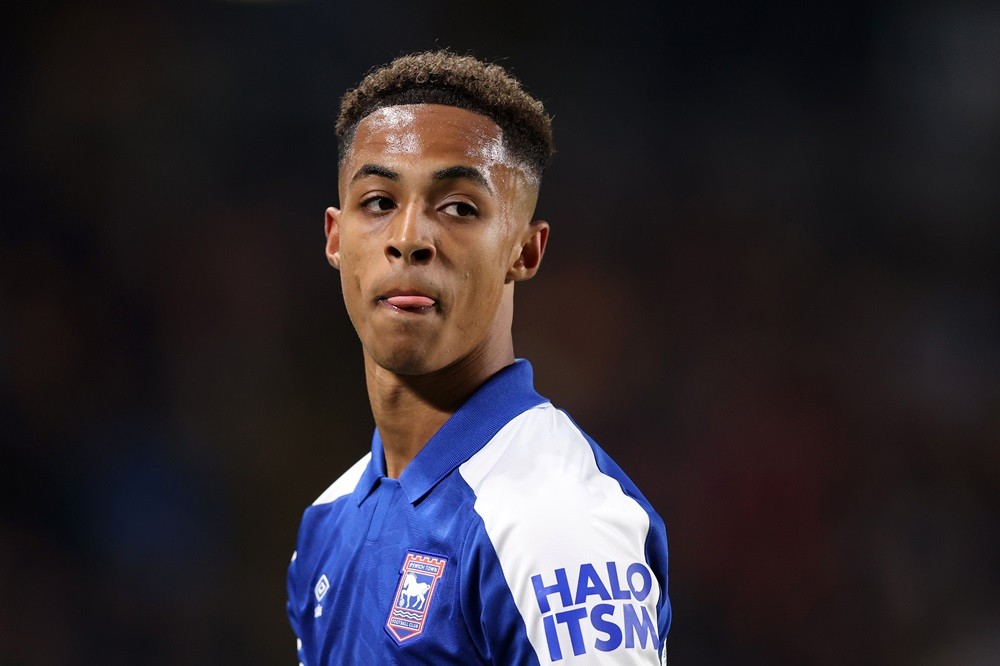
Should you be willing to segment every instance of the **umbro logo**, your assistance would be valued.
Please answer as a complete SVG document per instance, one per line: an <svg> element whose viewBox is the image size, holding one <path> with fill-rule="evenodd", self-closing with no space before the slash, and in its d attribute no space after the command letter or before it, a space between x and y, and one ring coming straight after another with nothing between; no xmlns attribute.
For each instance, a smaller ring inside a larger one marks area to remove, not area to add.
<svg viewBox="0 0 1000 666"><path fill-rule="evenodd" d="M315 585L314 592L317 602L322 601L330 586L329 580L325 574L323 574Z"/></svg>

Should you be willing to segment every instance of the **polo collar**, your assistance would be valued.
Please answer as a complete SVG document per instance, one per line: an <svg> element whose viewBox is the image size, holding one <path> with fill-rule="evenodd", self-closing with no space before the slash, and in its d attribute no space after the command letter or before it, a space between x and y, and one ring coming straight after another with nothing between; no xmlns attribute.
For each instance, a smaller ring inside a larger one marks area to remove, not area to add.
<svg viewBox="0 0 1000 666"><path fill-rule="evenodd" d="M498 372L477 389L431 438L401 473L399 483L408 500L414 505L447 475L486 445L508 422L521 413L547 401L534 390L532 367L527 360L519 359ZM380 435L376 427L372 441L372 457L353 494L359 506L385 476L384 452Z"/></svg>

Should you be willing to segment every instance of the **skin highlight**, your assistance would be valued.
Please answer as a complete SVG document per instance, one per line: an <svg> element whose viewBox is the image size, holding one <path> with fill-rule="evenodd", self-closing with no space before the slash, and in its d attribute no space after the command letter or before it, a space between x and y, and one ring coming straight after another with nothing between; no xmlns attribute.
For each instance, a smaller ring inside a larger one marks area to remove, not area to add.
<svg viewBox="0 0 1000 666"><path fill-rule="evenodd" d="M362 343L369 399L384 446L387 475L396 477L466 398L491 376L515 360L511 333L514 282L532 278L540 265L550 229L546 222L533 219L539 180L506 153L500 128L488 117L455 107L432 104L417 104L382 108L361 119L340 169L338 185L341 207L326 210L327 260L340 271L346 308Z"/></svg>

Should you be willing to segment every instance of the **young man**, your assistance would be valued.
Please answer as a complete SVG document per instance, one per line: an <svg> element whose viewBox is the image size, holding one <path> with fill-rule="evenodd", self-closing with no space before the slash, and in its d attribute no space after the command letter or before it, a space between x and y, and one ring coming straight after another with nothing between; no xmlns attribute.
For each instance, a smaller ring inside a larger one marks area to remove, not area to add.
<svg viewBox="0 0 1000 666"><path fill-rule="evenodd" d="M515 283L531 278L539 268L549 233L548 223L533 218L543 168L553 152L550 121L541 106L499 67L444 51L405 56L374 72L344 97L338 122L340 207L326 210L327 258L340 273L346 308L362 343L369 397L376 425L371 450L306 509L288 575L288 613L299 642L299 659L304 665L423 663L432 664L661 663L671 614L667 593L667 545L663 522L621 469L563 413L534 391L529 362L515 359L511 333Z"/></svg>

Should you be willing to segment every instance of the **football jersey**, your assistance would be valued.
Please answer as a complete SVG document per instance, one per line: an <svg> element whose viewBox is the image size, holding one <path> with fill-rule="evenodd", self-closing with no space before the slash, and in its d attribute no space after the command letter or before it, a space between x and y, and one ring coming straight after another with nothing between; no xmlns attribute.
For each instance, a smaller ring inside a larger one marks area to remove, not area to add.
<svg viewBox="0 0 1000 666"><path fill-rule="evenodd" d="M376 429L370 452L332 484L305 512L288 575L288 615L298 639L299 661L306 666L342 664L659 664L672 615L667 594L667 540L663 522L624 472L567 416L534 391L530 363L520 359L489 379L449 418L396 479L386 477L382 444Z"/></svg>

